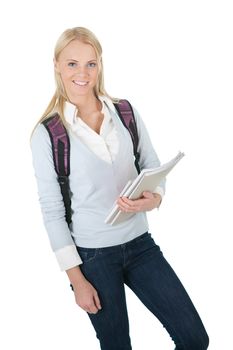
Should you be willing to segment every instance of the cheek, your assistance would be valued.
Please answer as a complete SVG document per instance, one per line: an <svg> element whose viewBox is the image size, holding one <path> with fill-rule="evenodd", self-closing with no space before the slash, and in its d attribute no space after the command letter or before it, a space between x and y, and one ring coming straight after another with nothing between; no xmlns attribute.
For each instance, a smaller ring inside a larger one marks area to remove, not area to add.
<svg viewBox="0 0 233 350"><path fill-rule="evenodd" d="M67 80L71 75L70 72L69 72L65 70L64 70L60 73L63 80Z"/></svg>
<svg viewBox="0 0 233 350"><path fill-rule="evenodd" d="M71 85L72 83L73 85L72 80L72 74L71 76L70 72L64 71L60 73L63 84L67 87Z"/></svg>
<svg viewBox="0 0 233 350"><path fill-rule="evenodd" d="M92 71L91 75L93 82L96 84L98 80L98 71L97 70L93 72Z"/></svg>

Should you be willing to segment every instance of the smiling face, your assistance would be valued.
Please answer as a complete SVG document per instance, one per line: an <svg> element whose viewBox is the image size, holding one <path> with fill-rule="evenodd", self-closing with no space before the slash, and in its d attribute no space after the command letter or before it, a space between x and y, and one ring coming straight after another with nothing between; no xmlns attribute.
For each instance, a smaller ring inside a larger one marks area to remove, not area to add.
<svg viewBox="0 0 233 350"><path fill-rule="evenodd" d="M54 60L54 66L56 71L60 76L64 86L66 93L68 97L71 102L75 102L80 97L89 97L94 95L94 88L98 81L98 69L97 58L96 53L94 49L90 44L86 44L78 40L73 40L62 50L57 60Z"/></svg>

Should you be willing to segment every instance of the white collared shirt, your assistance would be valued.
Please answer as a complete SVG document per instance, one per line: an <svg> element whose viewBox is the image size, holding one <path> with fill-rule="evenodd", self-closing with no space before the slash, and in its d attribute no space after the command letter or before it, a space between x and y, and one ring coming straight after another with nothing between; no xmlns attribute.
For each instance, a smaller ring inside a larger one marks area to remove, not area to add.
<svg viewBox="0 0 233 350"><path fill-rule="evenodd" d="M106 97L101 97L98 98L102 103L102 108L101 112L104 116L104 118L100 129L100 133L98 134L83 121L78 115L78 110L76 106L68 102L65 103L64 114L66 120L69 124L72 130L77 137L93 152L103 160L111 164L119 150L119 141L117 136L117 132L111 117L109 108L109 98L108 101L108 106L106 102Z"/></svg>

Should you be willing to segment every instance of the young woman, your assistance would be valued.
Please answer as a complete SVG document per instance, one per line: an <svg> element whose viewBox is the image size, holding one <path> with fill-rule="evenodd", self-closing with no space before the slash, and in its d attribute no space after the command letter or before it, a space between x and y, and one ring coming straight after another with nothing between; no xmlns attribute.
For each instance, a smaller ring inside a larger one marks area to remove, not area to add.
<svg viewBox="0 0 233 350"><path fill-rule="evenodd" d="M208 346L208 337L198 314L182 284L148 231L146 212L159 207L165 190L164 180L156 189L155 193L145 192L142 198L133 201L126 198L118 198L117 203L122 211L134 213L129 219L117 225L112 226L104 223L109 210L128 180L137 177L131 137L119 118L113 103L113 99L109 97L104 88L102 56L101 46L94 34L85 28L77 27L65 31L59 38L55 48L54 65L56 91L45 112L34 130L31 141L33 161L44 221L52 247L62 271L66 271L74 292L76 303L87 312L94 328L102 350L132 350L130 339L124 284L131 288L141 301L161 322L175 342L177 350L205 350ZM69 181L72 203L72 223L68 225L65 218L65 209L54 166L51 144L48 132L42 122L54 113L58 113L69 134L71 148ZM145 126L137 111L133 108L136 120L139 139L138 149L140 156L139 163L141 169L155 167L160 164L156 153L153 148Z"/></svg>

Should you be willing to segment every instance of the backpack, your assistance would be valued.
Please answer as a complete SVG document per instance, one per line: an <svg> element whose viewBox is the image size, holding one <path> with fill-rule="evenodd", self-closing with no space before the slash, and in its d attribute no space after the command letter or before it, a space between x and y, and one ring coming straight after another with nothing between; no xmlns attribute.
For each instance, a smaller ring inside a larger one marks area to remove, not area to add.
<svg viewBox="0 0 233 350"><path fill-rule="evenodd" d="M55 170L58 176L58 181L60 186L65 208L66 212L66 220L69 225L71 222L71 204L69 186L70 162L70 144L69 137L67 131L62 122L58 113L56 113L42 122L49 134L51 142L52 148L53 158ZM117 103L113 103L123 124L129 132L133 143L133 147L135 160L135 165L138 173L140 173L139 160L139 154L137 150L138 146L138 135L136 123L135 118L131 104L126 100L121 100Z"/></svg>

